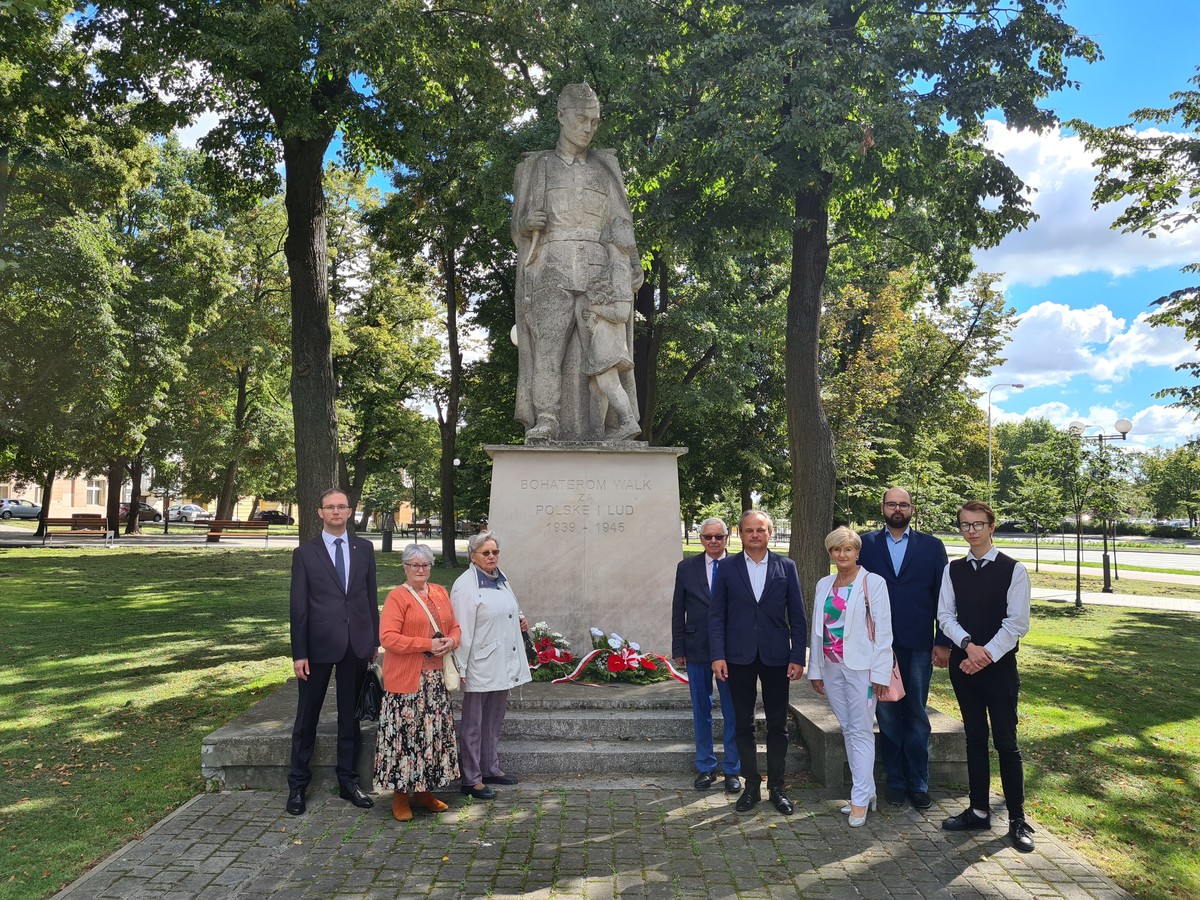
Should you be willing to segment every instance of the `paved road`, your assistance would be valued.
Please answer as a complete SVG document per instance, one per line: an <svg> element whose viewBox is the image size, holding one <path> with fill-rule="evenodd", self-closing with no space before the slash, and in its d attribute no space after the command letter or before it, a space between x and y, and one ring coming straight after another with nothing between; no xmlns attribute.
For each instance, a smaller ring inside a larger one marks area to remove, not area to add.
<svg viewBox="0 0 1200 900"><path fill-rule="evenodd" d="M452 809L437 817L421 813L407 825L395 823L382 795L373 810L361 811L329 794L310 798L308 815L292 819L283 812L286 793L253 791L199 795L58 895L65 900L137 900L154 897L169 900L302 900L306 898L578 898L618 900L637 898L859 898L1105 898L1130 897L1072 850L1038 826L1034 853L1018 854L1004 839L1002 811L994 830L966 835L941 832L940 819L963 809L963 797L937 793L928 816L904 806L869 814L866 827L850 830L838 809L845 798L817 788L791 791L798 813L784 818L764 803L752 814L736 814L731 796L627 779L624 785L609 779L601 783L525 784L502 792L494 802L471 802L457 794L444 796Z"/></svg>

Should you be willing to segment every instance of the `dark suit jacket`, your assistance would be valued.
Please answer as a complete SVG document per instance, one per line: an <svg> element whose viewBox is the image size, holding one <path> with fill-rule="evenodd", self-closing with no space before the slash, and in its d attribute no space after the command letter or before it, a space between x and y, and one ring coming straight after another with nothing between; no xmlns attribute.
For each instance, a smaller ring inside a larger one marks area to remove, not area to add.
<svg viewBox="0 0 1200 900"><path fill-rule="evenodd" d="M686 657L688 663L707 663L711 661L709 642L709 629L710 593L707 575L707 553L702 553L679 562L677 567L672 608L672 657ZM722 567L732 561L732 557L726 556L718 565L718 578Z"/></svg>
<svg viewBox="0 0 1200 900"><path fill-rule="evenodd" d="M349 590L343 590L321 535L297 547L293 554L290 602L291 646L293 659L308 659L311 663L326 664L340 662L349 646L357 658L370 659L379 646L379 612L374 549L372 543L347 531Z"/></svg>
<svg viewBox="0 0 1200 900"><path fill-rule="evenodd" d="M712 659L743 665L753 664L758 656L764 665L779 666L794 663L805 665L806 658L807 622L796 566L791 559L768 551L768 567L766 581L761 600L756 603L746 566L744 552L730 556L720 565L713 589L709 620L709 640Z"/></svg>
<svg viewBox="0 0 1200 900"><path fill-rule="evenodd" d="M884 528L863 535L859 564L868 571L883 577L887 581L892 614L893 643L911 650L930 650L935 642L935 620L942 575L948 560L944 543L934 536L910 530L908 545L899 573L893 569L888 543L890 539ZM937 631L937 643L947 646L951 643Z"/></svg>

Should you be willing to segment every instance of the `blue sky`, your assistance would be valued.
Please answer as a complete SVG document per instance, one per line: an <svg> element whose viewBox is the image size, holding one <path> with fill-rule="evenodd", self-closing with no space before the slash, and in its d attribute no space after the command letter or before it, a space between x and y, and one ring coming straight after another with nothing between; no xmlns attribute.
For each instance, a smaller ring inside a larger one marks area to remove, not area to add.
<svg viewBox="0 0 1200 900"><path fill-rule="evenodd" d="M1002 382L1025 383L1024 391L998 387L992 394L993 421L1018 421L1027 416L1043 416L1061 427L1076 419L1109 431L1119 416L1134 421L1129 443L1141 446L1174 446L1200 433L1200 426L1189 413L1168 408L1169 399L1155 399L1156 390L1188 381L1174 366L1197 355L1178 329L1151 328L1143 321L1156 297L1196 282L1178 269L1200 258L1200 227L1153 240L1110 230L1116 209L1091 210L1090 194L1095 173L1085 150L1074 136L1060 129L1039 135L1011 132L998 120L990 130L989 142L1036 192L1032 203L1042 218L1025 232L1011 235L997 248L976 255L980 270L1002 274L1006 298L1020 316L1004 365L975 385L982 390ZM1099 43L1105 58L1091 66L1076 64L1069 73L1082 87L1058 94L1051 104L1063 120L1077 117L1102 126L1126 124L1134 108L1170 106L1169 93L1186 88L1200 61L1200 5L1192 0L1073 0L1065 8L1064 18Z"/></svg>

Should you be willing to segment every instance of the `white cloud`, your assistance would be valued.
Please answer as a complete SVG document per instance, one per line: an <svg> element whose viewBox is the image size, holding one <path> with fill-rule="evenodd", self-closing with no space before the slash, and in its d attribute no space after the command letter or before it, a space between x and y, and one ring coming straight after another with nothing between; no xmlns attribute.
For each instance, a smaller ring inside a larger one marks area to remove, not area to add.
<svg viewBox="0 0 1200 900"><path fill-rule="evenodd" d="M1200 258L1200 222L1154 239L1135 234L1122 234L1109 227L1122 208L1118 203L1092 210L1091 195L1097 171L1080 139L1056 129L1038 133L1016 131L999 122L989 122L987 143L1035 192L1031 199L1033 210L1041 217L1025 231L1010 234L998 247L976 253L976 262L982 271L1002 273L1006 284L1043 285L1055 277L1076 275L1088 272L1105 272L1115 276L1164 267L1178 268Z"/></svg>
<svg viewBox="0 0 1200 900"><path fill-rule="evenodd" d="M1029 419L1046 419L1059 430L1065 430L1076 421L1086 423L1088 434L1106 433L1115 434L1115 422L1120 418L1129 418L1134 425L1127 438L1127 446L1139 448L1162 446L1174 447L1200 435L1200 424L1191 413L1159 404L1149 406L1132 413L1109 405L1094 404L1085 409L1074 407L1062 401L1055 400L1033 406L1020 413L1003 410L993 402L992 415L993 425L1001 422L1016 423Z"/></svg>

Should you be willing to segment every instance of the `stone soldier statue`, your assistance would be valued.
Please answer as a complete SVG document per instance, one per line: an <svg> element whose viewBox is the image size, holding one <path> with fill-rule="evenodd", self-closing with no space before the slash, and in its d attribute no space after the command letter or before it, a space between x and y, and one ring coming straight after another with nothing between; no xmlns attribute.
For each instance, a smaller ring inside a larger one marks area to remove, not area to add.
<svg viewBox="0 0 1200 900"><path fill-rule="evenodd" d="M526 428L526 443L553 441L624 441L641 433L633 374L633 297L644 278L633 237L631 213L615 150L589 150L599 124L600 110L596 95L587 83L568 85L557 100L560 136L555 149L526 154L515 171L512 234L518 249L516 324L519 359L516 417Z"/></svg>

